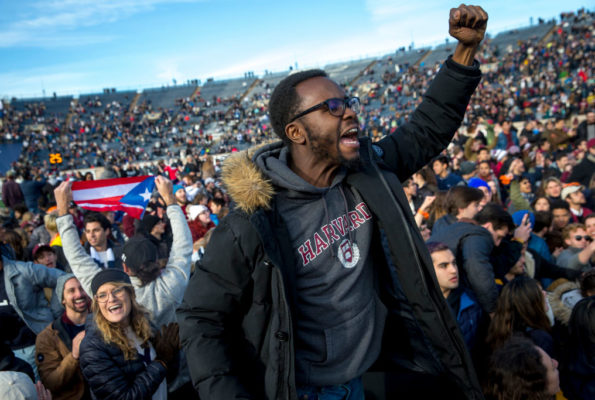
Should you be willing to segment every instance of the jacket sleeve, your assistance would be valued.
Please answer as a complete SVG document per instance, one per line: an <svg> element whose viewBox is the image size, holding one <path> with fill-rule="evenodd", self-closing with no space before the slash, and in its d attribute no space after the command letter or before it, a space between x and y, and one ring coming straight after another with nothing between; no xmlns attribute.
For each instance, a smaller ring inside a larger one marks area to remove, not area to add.
<svg viewBox="0 0 595 400"><path fill-rule="evenodd" d="M472 67L461 66L449 58L445 63L426 92L423 101L412 114L410 121L376 144L382 149L384 162L395 172L402 182L426 164L449 144L454 134L460 125L470 98L481 78L481 72L476 61Z"/></svg>
<svg viewBox="0 0 595 400"><path fill-rule="evenodd" d="M557 265L551 262L544 257L540 254L535 251L531 251L531 249L528 249L536 260L536 266L535 277L536 279L547 278L556 279L561 278L565 278L571 281L573 281L579 278L581 274L582 270L573 270L568 268L564 268Z"/></svg>
<svg viewBox="0 0 595 400"><path fill-rule="evenodd" d="M79 361L73 358L70 352L64 357L60 354L56 337L48 327L37 336L36 341L36 362L41 379L46 388L53 392L59 391L66 383L70 382L79 367Z"/></svg>
<svg viewBox="0 0 595 400"><path fill-rule="evenodd" d="M40 288L55 288L58 278L65 273L57 268L49 268L43 265L35 264L31 262L18 262L18 268L32 283L34 285Z"/></svg>
<svg viewBox="0 0 595 400"><path fill-rule="evenodd" d="M160 276L155 280L155 292L160 294L160 297L167 298L177 306L181 303L187 286L190 274L192 250L192 237L182 209L177 205L167 206L167 213L172 227L173 237L172 247L167 265Z"/></svg>
<svg viewBox="0 0 595 400"><path fill-rule="evenodd" d="M510 183L510 198L515 211L524 210L530 210L530 204L522 195L520 191L520 182L516 180Z"/></svg>
<svg viewBox="0 0 595 400"><path fill-rule="evenodd" d="M154 361L147 365L144 371L131 378L119 367L105 350L105 345L101 339L95 338L89 340L86 336L81 343L80 356L80 363L83 374L96 398L107 400L127 400L150 399L166 376L166 370L159 362Z"/></svg>
<svg viewBox="0 0 595 400"><path fill-rule="evenodd" d="M73 222L73 217L69 214L59 217L56 221L60 236L62 240L62 248L74 275L78 278L86 293L91 296L91 284L93 277L102 270L95 262L91 256L86 252L81 244L77 230Z"/></svg>
<svg viewBox="0 0 595 400"><path fill-rule="evenodd" d="M490 254L493 246L486 244L486 238L476 235L470 235L464 239L462 246L463 267L472 290L481 306L488 314L495 310L496 303L498 296L498 291L495 279L493 268L490 261Z"/></svg>
<svg viewBox="0 0 595 400"><path fill-rule="evenodd" d="M251 299L243 300L252 285L251 273L253 260L242 252L246 248L245 234L239 235L230 228L228 215L214 231L203 258L191 278L182 304L177 313L177 317L180 327L180 337L187 359L194 386L199 392L201 398L226 400L233 399L249 399L254 398L247 390L242 381L241 375L250 373L239 359L238 352L232 349L243 339L237 336L241 334L242 304L246 304Z"/></svg>
<svg viewBox="0 0 595 400"><path fill-rule="evenodd" d="M474 143L474 139L473 137L469 137L465 142L464 148L464 152L465 158L466 159L470 161L475 161L477 157L477 156L472 149L473 141Z"/></svg>
<svg viewBox="0 0 595 400"><path fill-rule="evenodd" d="M585 264L581 263L579 259L579 252L575 253L571 252L567 249L561 253L556 261L556 264L561 267L570 269L578 271L581 271L589 266L589 263Z"/></svg>

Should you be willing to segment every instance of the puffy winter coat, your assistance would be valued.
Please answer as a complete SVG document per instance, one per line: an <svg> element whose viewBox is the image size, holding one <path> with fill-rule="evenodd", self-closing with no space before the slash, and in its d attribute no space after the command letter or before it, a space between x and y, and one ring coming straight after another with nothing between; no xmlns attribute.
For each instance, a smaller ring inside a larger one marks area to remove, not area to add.
<svg viewBox="0 0 595 400"><path fill-rule="evenodd" d="M94 324L90 321L86 326L86 334L80 345L80 354L79 361L84 376L89 385L92 396L97 399L108 400L150 400L166 376L167 370L160 362L153 361L146 365L140 356L132 360L126 360L123 353L117 346L105 342Z"/></svg>

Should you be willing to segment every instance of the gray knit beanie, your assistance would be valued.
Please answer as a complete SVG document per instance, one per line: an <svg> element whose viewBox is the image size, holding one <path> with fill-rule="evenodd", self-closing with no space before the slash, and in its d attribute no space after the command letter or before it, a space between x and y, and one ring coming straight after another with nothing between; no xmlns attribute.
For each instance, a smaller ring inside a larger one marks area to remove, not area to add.
<svg viewBox="0 0 595 400"><path fill-rule="evenodd" d="M56 294L59 301L62 307L65 307L62 303L63 299L63 296L64 286L67 281L72 278L76 278L74 274L70 273L69 273L61 275L57 280L57 283L55 289Z"/></svg>

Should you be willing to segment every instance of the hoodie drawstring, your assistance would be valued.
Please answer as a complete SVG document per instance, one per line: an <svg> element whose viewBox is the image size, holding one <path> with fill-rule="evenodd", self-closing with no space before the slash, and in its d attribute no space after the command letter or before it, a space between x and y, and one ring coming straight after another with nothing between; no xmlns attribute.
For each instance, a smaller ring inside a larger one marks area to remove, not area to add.
<svg viewBox="0 0 595 400"><path fill-rule="evenodd" d="M321 198L322 204L323 202L323 207L325 212L325 216L327 224L330 228L331 224L331 222L330 222L328 209L325 198L325 195L322 195ZM329 240L329 245L331 254L333 258L337 258L332 245Z"/></svg>
<svg viewBox="0 0 595 400"><path fill-rule="evenodd" d="M343 203L345 208L345 214L347 221L348 226L344 228L346 228L349 236L350 246L353 246L355 243L351 227L350 228L351 222L349 215L349 209L347 199L341 184L339 184L338 187L340 193L343 199ZM326 222L328 226L331 226L327 203L325 198L326 194L321 196L321 201L322 201L325 214ZM334 250L333 246L329 243L330 247L330 251L333 258L337 259L337 255Z"/></svg>
<svg viewBox="0 0 595 400"><path fill-rule="evenodd" d="M338 187L343 199L344 204L345 208L345 214L348 220L348 225L351 225L351 220L349 216L349 210L347 200L341 184L339 184ZM352 246L355 244L353 238L352 233L352 229L348 227L348 231L350 244Z"/></svg>

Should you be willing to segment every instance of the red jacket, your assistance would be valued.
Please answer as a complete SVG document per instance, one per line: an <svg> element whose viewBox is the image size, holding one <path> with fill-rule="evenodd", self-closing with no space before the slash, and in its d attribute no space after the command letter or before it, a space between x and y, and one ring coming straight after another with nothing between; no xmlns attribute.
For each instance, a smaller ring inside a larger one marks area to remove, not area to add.
<svg viewBox="0 0 595 400"><path fill-rule="evenodd" d="M189 227L192 235L192 239L193 243L204 236L210 229L215 227L215 224L210 220L206 227L196 218L196 219L188 222Z"/></svg>

